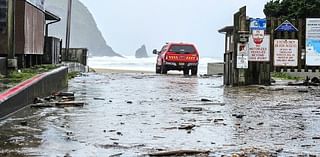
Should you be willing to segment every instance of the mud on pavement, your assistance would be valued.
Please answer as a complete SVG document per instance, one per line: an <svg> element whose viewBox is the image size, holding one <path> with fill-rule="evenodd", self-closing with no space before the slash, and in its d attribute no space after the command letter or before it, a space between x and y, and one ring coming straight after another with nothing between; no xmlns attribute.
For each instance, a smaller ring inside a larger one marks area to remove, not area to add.
<svg viewBox="0 0 320 157"><path fill-rule="evenodd" d="M222 86L223 77L187 77L179 75L127 74L98 74L90 73L74 79L69 83L69 92L74 92L76 101L82 101L88 104L82 107L42 108L28 108L19 112L14 116L0 123L0 156L72 156L76 157L97 156L151 156L163 153L170 153L163 155L215 156L320 156L320 102L320 92L318 87L307 88L301 87L279 88L251 87L231 88Z"/></svg>

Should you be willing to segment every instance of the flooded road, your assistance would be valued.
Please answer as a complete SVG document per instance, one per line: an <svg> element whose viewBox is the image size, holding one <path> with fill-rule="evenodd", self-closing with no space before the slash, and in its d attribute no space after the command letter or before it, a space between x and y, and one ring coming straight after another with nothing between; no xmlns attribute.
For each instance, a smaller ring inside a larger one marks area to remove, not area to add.
<svg viewBox="0 0 320 157"><path fill-rule="evenodd" d="M127 157L142 156L161 151L188 150L197 150L210 151L210 153L202 156L230 156L234 154L249 156L305 156L320 155L320 88L293 87L289 88L249 87L235 88L222 87L223 77L187 77L180 75L128 74L97 74L91 73L76 78L70 81L68 91L76 93L76 99L88 103L84 107L54 108L37 109L33 108L26 108L0 124L0 156L69 156L76 157L99 156L122 156Z"/></svg>

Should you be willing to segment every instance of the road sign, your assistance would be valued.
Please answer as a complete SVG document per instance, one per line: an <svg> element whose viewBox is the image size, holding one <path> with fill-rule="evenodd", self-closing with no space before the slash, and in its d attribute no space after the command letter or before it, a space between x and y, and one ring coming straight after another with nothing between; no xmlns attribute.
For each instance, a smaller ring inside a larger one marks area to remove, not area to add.
<svg viewBox="0 0 320 157"><path fill-rule="evenodd" d="M237 56L237 68L240 69L248 69L248 44L246 43L238 43L237 46L238 51Z"/></svg>
<svg viewBox="0 0 320 157"><path fill-rule="evenodd" d="M251 36L249 39L249 61L260 62L266 62L270 61L270 36L268 35L264 35L264 36L262 39L259 35L258 37L260 38L254 37L256 36Z"/></svg>
<svg viewBox="0 0 320 157"><path fill-rule="evenodd" d="M274 40L274 66L298 66L298 44L299 44L298 40L294 39L278 39Z"/></svg>
<svg viewBox="0 0 320 157"><path fill-rule="evenodd" d="M266 24L267 26L266 22L266 19L254 18L252 19L250 19L250 30L266 30Z"/></svg>
<svg viewBox="0 0 320 157"><path fill-rule="evenodd" d="M237 56L237 68L240 69L248 69L248 56Z"/></svg>
<svg viewBox="0 0 320 157"><path fill-rule="evenodd" d="M287 20L284 22L275 29L275 31L284 32L295 32L299 31L292 23Z"/></svg>
<svg viewBox="0 0 320 157"><path fill-rule="evenodd" d="M306 21L306 64L310 66L319 66L320 64L320 18L308 18Z"/></svg>

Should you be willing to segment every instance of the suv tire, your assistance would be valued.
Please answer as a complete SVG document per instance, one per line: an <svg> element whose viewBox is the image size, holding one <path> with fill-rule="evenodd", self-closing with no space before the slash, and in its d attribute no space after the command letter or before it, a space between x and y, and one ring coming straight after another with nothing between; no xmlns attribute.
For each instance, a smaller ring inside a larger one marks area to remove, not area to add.
<svg viewBox="0 0 320 157"><path fill-rule="evenodd" d="M163 64L162 64L160 69L160 73L163 74L167 74L167 69L165 65Z"/></svg>
<svg viewBox="0 0 320 157"><path fill-rule="evenodd" d="M198 67L195 67L191 69L191 75L194 75L192 76L197 75L198 71Z"/></svg>
<svg viewBox="0 0 320 157"><path fill-rule="evenodd" d="M160 74L161 72L161 67L158 65L156 65L156 74Z"/></svg>
<svg viewBox="0 0 320 157"><path fill-rule="evenodd" d="M187 68L186 67L183 71L184 76L185 75L189 75L189 69Z"/></svg>

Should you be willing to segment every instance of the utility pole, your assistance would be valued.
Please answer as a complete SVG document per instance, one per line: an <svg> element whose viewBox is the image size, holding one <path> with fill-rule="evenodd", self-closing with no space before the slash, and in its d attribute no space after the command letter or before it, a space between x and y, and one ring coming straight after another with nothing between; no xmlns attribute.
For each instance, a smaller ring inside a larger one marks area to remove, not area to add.
<svg viewBox="0 0 320 157"><path fill-rule="evenodd" d="M66 35L66 39L65 52L65 59L68 60L68 57L70 45L70 38L71 30L70 32L71 27L70 29L71 25L71 20L72 4L72 0L68 0L68 4L67 17Z"/></svg>
<svg viewBox="0 0 320 157"><path fill-rule="evenodd" d="M8 8L7 13L8 11L7 18L7 26L8 42L7 49L8 53L7 58L7 65L8 71L13 70L13 69L17 68L17 61L15 57L15 10L16 0L8 0ZM8 73L10 72L6 72Z"/></svg>

